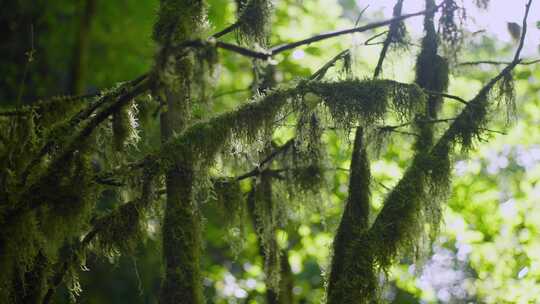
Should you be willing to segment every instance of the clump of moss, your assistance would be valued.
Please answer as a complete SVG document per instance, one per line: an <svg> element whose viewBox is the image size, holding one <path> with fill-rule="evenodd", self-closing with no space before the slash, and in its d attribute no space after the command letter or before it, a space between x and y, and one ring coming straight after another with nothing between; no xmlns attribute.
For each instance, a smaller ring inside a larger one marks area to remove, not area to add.
<svg viewBox="0 0 540 304"><path fill-rule="evenodd" d="M257 43L264 48L268 43L269 23L271 7L271 1L265 0L243 0L241 1L237 1L238 7L238 23L239 25L237 35L239 41L247 43Z"/></svg>
<svg viewBox="0 0 540 304"><path fill-rule="evenodd" d="M441 25L441 31L442 41L448 54L453 56L454 59L463 42L463 24L465 17L465 13L464 9L460 7L454 0L445 0L442 5L442 13L438 23Z"/></svg>
<svg viewBox="0 0 540 304"><path fill-rule="evenodd" d="M118 111L114 113L112 119L113 141L113 145L115 150L119 152L123 151L125 142L127 141L128 137L131 132L131 125L129 119L128 107L124 106Z"/></svg>
<svg viewBox="0 0 540 304"><path fill-rule="evenodd" d="M363 81L352 79L354 80L346 80L334 83L322 82L313 82L308 84L311 91L320 96L329 110L335 122L349 129L355 124L370 125L384 118L385 114L391 110L402 118L408 117L417 112L420 105L424 103L425 97L421 89L414 85L401 83L388 80L375 80Z"/></svg>
<svg viewBox="0 0 540 304"><path fill-rule="evenodd" d="M475 3L477 7L484 9L487 9L489 5L490 0L475 0L474 3Z"/></svg>
<svg viewBox="0 0 540 304"><path fill-rule="evenodd" d="M94 226L97 231L99 231L97 241L98 247L105 253L113 252L117 250L126 253L133 253L137 245L143 237L143 219L144 221L143 212L140 202L137 200L122 205L116 210L109 215L103 217L95 221Z"/></svg>
<svg viewBox="0 0 540 304"><path fill-rule="evenodd" d="M225 145L229 143L233 136L248 143L256 140L260 133L260 130L272 125L275 118L281 111L288 99L296 95L296 90L292 89L270 91L265 95L258 97L259 101L247 103L235 111L224 114L206 121L194 124L183 133L175 136L167 143L163 146L159 156L162 167L168 168L173 165L176 159L181 159L188 163L206 165L212 163L214 157Z"/></svg>
<svg viewBox="0 0 540 304"><path fill-rule="evenodd" d="M474 139L479 139L483 129L487 122L487 118L489 102L488 96L484 94L476 96L463 110L461 115L459 115L453 124L453 128L449 129L446 134L449 142L456 141L461 145L464 150L467 150L472 147Z"/></svg>
<svg viewBox="0 0 540 304"><path fill-rule="evenodd" d="M498 84L496 99L503 102L506 114L506 122L509 123L516 117L517 110L516 107L516 97L515 84L513 76L511 72L505 74ZM498 107L500 105L499 101Z"/></svg>
<svg viewBox="0 0 540 304"><path fill-rule="evenodd" d="M323 171L322 167L324 155L324 151L322 141L322 134L323 132L320 120L315 112L301 114L298 124L294 143L290 152L290 164L284 164L292 169L287 171L287 179L292 187L291 188L293 194L303 195L307 192L316 193L320 188L323 182Z"/></svg>
<svg viewBox="0 0 540 304"><path fill-rule="evenodd" d="M200 34L196 31L193 31L194 28L205 28L207 20L204 17L206 9L206 5L205 1L188 1L189 5L183 0L168 0L164 1L160 1L160 7L158 13L157 20L154 26L154 31L153 36L154 40L163 46L169 46L173 43L178 43L190 37L194 37Z"/></svg>
<svg viewBox="0 0 540 304"><path fill-rule="evenodd" d="M244 247L245 241L245 225L246 213L244 193L243 192L238 181L222 178L212 181L212 199L220 210L225 226L227 232L226 236L232 252L235 257L241 252Z"/></svg>
<svg viewBox="0 0 540 304"><path fill-rule="evenodd" d="M405 46L406 42L407 31L403 20L401 21L395 22L390 25L387 39L389 44L397 46ZM398 0L393 9L393 16L396 17L400 16L402 13L403 0Z"/></svg>

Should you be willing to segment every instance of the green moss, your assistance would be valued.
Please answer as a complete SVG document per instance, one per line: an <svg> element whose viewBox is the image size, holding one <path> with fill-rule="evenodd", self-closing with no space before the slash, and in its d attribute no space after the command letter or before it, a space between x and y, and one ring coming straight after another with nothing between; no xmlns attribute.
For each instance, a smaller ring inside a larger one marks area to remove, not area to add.
<svg viewBox="0 0 540 304"><path fill-rule="evenodd" d="M281 271L280 252L276 237L276 231L278 223L278 208L273 196L273 190L271 178L267 173L263 172L258 180L254 183L251 191L248 196L248 207L254 223L255 232L256 232L262 257L264 261L265 282L268 289L279 292L280 275Z"/></svg>
<svg viewBox="0 0 540 304"><path fill-rule="evenodd" d="M365 249L371 246L364 238L369 227L370 195L370 184L371 178L368 159L365 146L363 131L360 127L356 133L351 160L348 197L334 241L332 261L328 289L328 303L370 303L378 298L378 280L373 252Z"/></svg>
<svg viewBox="0 0 540 304"><path fill-rule="evenodd" d="M500 101L502 101L504 108L505 106L506 118L506 122L509 123L516 117L517 110L516 105L516 96L515 85L513 76L510 71L509 73L505 74L498 84L497 92L495 98ZM500 102L499 103L497 106L499 106Z"/></svg>
<svg viewBox="0 0 540 304"><path fill-rule="evenodd" d="M131 126L129 120L128 106L124 106L118 111L114 113L112 119L113 141L113 145L115 150L119 152L123 151L125 142L126 142L128 137L131 132Z"/></svg>
<svg viewBox="0 0 540 304"><path fill-rule="evenodd" d="M318 115L309 111L301 114L298 122L295 139L292 149L288 149L288 153L283 154L287 158L281 166L291 169L286 171L286 177L289 184L289 192L291 197L296 197L305 195L309 192L314 193L318 193L324 181L323 162L325 150L322 141L323 129Z"/></svg>
<svg viewBox="0 0 540 304"><path fill-rule="evenodd" d="M452 143L456 142L460 144L465 151L471 148L474 140L479 139L484 127L487 123L487 118L489 102L488 96L484 95L478 95L464 108L462 112L453 123L450 129L445 133L444 138L447 142Z"/></svg>
<svg viewBox="0 0 540 304"><path fill-rule="evenodd" d="M248 0L244 1L240 1L238 7L238 21L239 25L237 33L238 33L237 37L241 42L250 43L257 43L261 46L265 47L268 43L268 36L270 20L271 2L267 0Z"/></svg>
<svg viewBox="0 0 540 304"><path fill-rule="evenodd" d="M170 45L188 39L195 37L200 34L199 29L204 28L206 21L205 17L206 3L202 0L161 0L157 20L154 26L154 31L153 36L155 41L164 46Z"/></svg>
<svg viewBox="0 0 540 304"><path fill-rule="evenodd" d="M260 133L260 130L272 125L274 119L286 103L287 99L295 95L295 90L291 89L271 91L266 95L260 97L260 101L247 103L235 111L227 113L211 119L207 121L194 124L183 133L175 136L163 146L159 156L162 168L169 168L177 158L187 163L207 165L212 163L214 157L225 145L229 143L233 136L248 143L256 139Z"/></svg>
<svg viewBox="0 0 540 304"><path fill-rule="evenodd" d="M364 81L352 79L333 83L325 82L314 82L308 83L309 90L322 97L325 105L327 106L334 120L339 124L349 128L359 123L368 126L382 119L390 110L401 118L410 117L418 111L420 105L424 103L425 98L423 93L417 86L388 80L366 80Z"/></svg>
<svg viewBox="0 0 540 304"><path fill-rule="evenodd" d="M443 44L447 50L453 57L457 56L457 52L458 52L463 42L463 31L462 27L465 17L465 13L464 9L460 7L454 0L447 0L443 2L441 18L439 20L441 31L442 40Z"/></svg>

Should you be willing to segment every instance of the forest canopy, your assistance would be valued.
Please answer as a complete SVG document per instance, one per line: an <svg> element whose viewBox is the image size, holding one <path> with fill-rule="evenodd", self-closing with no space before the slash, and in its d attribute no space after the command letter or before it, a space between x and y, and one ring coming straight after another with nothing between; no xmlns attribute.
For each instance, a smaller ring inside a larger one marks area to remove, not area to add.
<svg viewBox="0 0 540 304"><path fill-rule="evenodd" d="M128 2L90 0L52 1L8 1L0 16L6 39L0 43L0 103L0 303L282 303L532 303L540 300L540 208L536 203L540 197L540 93L540 25L539 4L532 0L517 1L517 20L496 20L501 0L383 1L388 7L350 0L151 0ZM474 23L483 16L503 25L504 35Z"/></svg>

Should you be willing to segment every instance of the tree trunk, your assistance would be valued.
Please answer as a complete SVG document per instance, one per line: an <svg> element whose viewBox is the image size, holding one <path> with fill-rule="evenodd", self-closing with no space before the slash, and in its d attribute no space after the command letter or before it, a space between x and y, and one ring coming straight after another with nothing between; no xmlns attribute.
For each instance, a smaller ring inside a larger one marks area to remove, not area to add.
<svg viewBox="0 0 540 304"><path fill-rule="evenodd" d="M166 201L165 216L163 224L163 251L165 267L165 274L160 293L160 303L165 304L179 303L190 304L204 303L202 289L200 268L199 264L201 246L200 221L197 206L193 199L192 191L194 174L192 164L178 159L175 166L166 173ZM187 40L198 38L203 28L205 9L204 1L176 0L161 0L159 18L155 26L154 37L161 47L157 60L155 75L154 94L162 102L161 124L162 142L169 140L175 133L179 134L189 125L191 120L193 67L195 59L193 54L185 52L178 54L174 53L173 47Z"/></svg>

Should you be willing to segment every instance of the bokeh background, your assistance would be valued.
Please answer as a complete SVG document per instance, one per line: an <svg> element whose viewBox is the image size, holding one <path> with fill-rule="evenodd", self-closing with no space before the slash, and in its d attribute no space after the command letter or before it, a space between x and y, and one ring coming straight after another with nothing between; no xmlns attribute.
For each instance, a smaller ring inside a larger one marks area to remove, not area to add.
<svg viewBox="0 0 540 304"><path fill-rule="evenodd" d="M452 195L444 211L444 221L440 236L433 246L431 255L416 263L406 257L389 274L385 297L391 303L539 303L540 298L540 64L521 65L516 71L517 114L508 121L504 114L490 125L491 133L471 151L456 158ZM83 60L81 76L82 93L88 93L136 78L151 68L156 50L152 40L152 28L158 6L158 0L53 0L2 1L0 18L3 40L0 44L0 99L1 107L10 107L18 101L29 103L41 97L74 93L73 80L73 60L80 38L77 34L85 14L91 13L86 37L88 48ZM349 167L350 141L346 133L327 132L323 138L328 148L326 180L328 185L309 207L290 212L290 225L279 231L278 242L289 251L289 260L294 276L294 294L298 303L320 303L324 298L325 277L331 253L332 240L347 192L348 173L340 169ZM56 303L70 303L74 297L81 303L155 303L161 279L159 225L151 220L148 225L149 236L132 257L111 254L109 260L89 255L77 282L63 288L57 295ZM203 264L205 293L209 303L262 303L265 288L261 260L253 231L240 231L234 227L223 227L224 215L208 206L204 223L205 243ZM467 41L455 62L449 92L469 99L502 66L492 65L459 66L459 62L478 60L509 60L516 44L507 28L507 22L520 22L524 1L493 0L487 10L478 10L472 1L464 0L468 15L463 25ZM276 0L272 31L272 43L296 40L316 33L350 27L390 17L393 1L315 0ZM343 49L352 48L354 56L353 71L358 78L370 77L379 52L379 45L365 45L366 39L384 30L379 30L325 41L278 55L275 59L278 81L285 82L308 76ZM252 77L250 60L222 51L219 74L215 84L213 110L217 113L231 109L250 98ZM396 183L410 158L411 137L392 137L372 163L374 209L378 208L389 187ZM408 20L410 47L391 50L383 76L409 82L414 78L412 68L422 32L421 18ZM209 0L209 21L216 32L235 21L234 1ZM540 57L540 3L534 3L524 55L531 60ZM121 194L112 192L104 195L99 203L106 211ZM404 12L421 11L423 1L405 1ZM459 108L446 108L443 117L451 117ZM95 2L89 13L88 2ZM338 71L329 77L340 77Z"/></svg>

